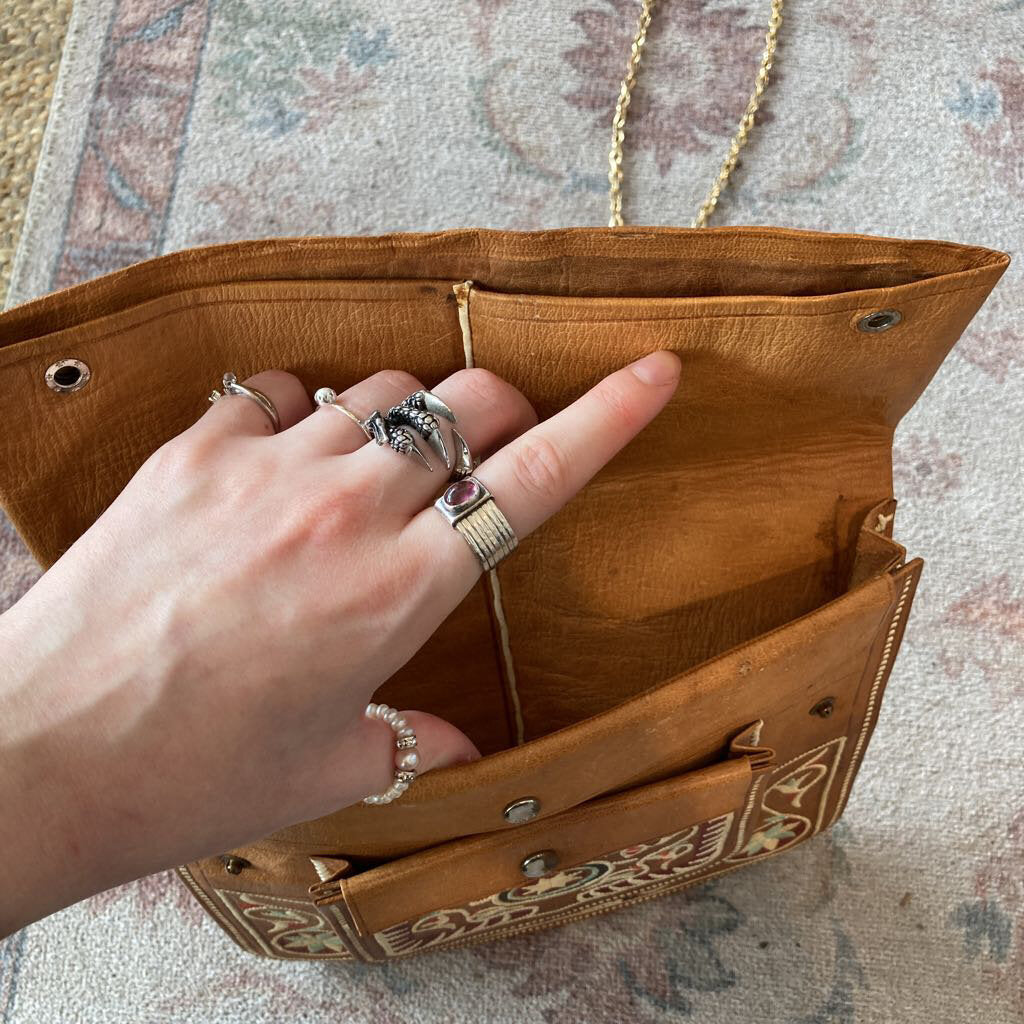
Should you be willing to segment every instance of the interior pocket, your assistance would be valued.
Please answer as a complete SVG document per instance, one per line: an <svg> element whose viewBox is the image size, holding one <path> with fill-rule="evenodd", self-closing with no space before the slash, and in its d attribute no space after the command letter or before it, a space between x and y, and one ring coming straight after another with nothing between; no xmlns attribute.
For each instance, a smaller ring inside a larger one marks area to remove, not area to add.
<svg viewBox="0 0 1024 1024"><path fill-rule="evenodd" d="M711 764L726 755L731 738L752 718L765 721L763 743L784 752L809 748L835 733L851 715L863 676L868 672L879 629L893 601L894 587L889 571L903 561L903 549L875 528L878 515L891 516L892 501L878 505L862 532L854 563L859 582L845 593L806 614L688 670L667 675L645 690L603 711L515 746L507 746L471 763L434 770L420 777L399 802L379 807L354 806L277 833L273 842L294 848L297 853L390 858L460 836L506 830L503 808L527 796L537 801L539 817L554 815L594 798ZM486 705L488 693L463 693L460 698ZM830 700L828 717L807 714L809 709ZM438 685L430 711L445 711L437 700L446 691Z"/></svg>
<svg viewBox="0 0 1024 1024"><path fill-rule="evenodd" d="M882 260L863 260L864 277L852 271L830 282L826 267L810 262L825 295L760 294L737 267L720 260L716 288L681 278L670 295L660 270L636 295L572 295L569 283L548 293L525 293L472 285L462 299L464 337L476 365L492 370L529 396L541 417L554 416L607 374L655 349L673 349L684 364L678 390L660 415L570 502L497 569L502 601L492 600L494 621L509 637L508 663L502 669L518 721L516 742L526 742L610 708L706 660L821 607L849 586L856 532L869 507L892 491L891 445L894 426L920 393L931 365L937 366L949 342L937 336L926 310L934 283L907 279ZM860 321L882 307L897 311L890 331L874 333L857 328ZM769 252L764 259L776 275L785 276ZM921 277L939 274L920 265Z"/></svg>

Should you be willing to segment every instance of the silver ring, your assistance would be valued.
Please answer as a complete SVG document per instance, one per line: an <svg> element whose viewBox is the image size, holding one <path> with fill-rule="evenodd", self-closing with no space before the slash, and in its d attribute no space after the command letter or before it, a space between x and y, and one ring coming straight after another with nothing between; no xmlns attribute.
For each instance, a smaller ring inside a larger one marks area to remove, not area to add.
<svg viewBox="0 0 1024 1024"><path fill-rule="evenodd" d="M443 401L431 392L422 389L413 393L388 410L386 415L375 409L366 419L361 419L337 400L337 394L333 389L325 387L317 390L313 397L317 404L333 406L354 422L379 446L387 446L399 453L417 460L421 466L432 472L435 468L417 442L417 437L441 460L451 479L461 479L471 474L476 465L467 442L454 425L457 421L455 414ZM442 420L450 424L451 439L450 448L441 429Z"/></svg>
<svg viewBox="0 0 1024 1024"><path fill-rule="evenodd" d="M209 396L209 400L212 404L226 395L244 397L256 402L271 420L275 433L280 432L281 427L279 415L273 403L265 394L258 390L239 383L235 374L231 372L227 372L223 375L222 384L224 395L214 389Z"/></svg>
<svg viewBox="0 0 1024 1024"><path fill-rule="evenodd" d="M365 797L362 802L371 805L387 804L401 796L415 778L421 762L417 747L417 738L415 732L397 710L384 704L369 703L365 711L365 717L373 719L379 719L391 727L395 735L395 775L391 785L385 792Z"/></svg>
<svg viewBox="0 0 1024 1024"><path fill-rule="evenodd" d="M493 570L500 561L512 553L518 545L518 538L508 521L497 505L487 487L474 476L470 475L448 487L442 496L433 505L465 539L485 571Z"/></svg>
<svg viewBox="0 0 1024 1024"><path fill-rule="evenodd" d="M452 410L439 398L430 391L418 390L390 408L381 420L392 433L410 429L422 438L443 463L453 478L462 477L472 471L473 462L469 447L463 436L455 427L457 419ZM454 452L450 451L441 428L441 421L446 421L450 424L451 442Z"/></svg>
<svg viewBox="0 0 1024 1024"><path fill-rule="evenodd" d="M314 395L314 401L319 406L333 407L343 414L364 432L369 439L373 439L373 434L368 428L365 420L360 419L355 413L338 401L337 394L334 390L328 387L324 387L317 390Z"/></svg>

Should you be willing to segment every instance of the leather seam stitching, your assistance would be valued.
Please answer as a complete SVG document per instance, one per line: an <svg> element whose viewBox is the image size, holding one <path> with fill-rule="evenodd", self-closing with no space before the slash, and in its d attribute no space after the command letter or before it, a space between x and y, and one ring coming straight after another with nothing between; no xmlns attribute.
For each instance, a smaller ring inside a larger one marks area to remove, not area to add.
<svg viewBox="0 0 1024 1024"><path fill-rule="evenodd" d="M216 899L203 889L187 864L176 866L174 870L180 880L190 890L200 903L221 926L241 946L247 950L264 956L268 955L248 941L249 937L240 932L223 912Z"/></svg>
<svg viewBox="0 0 1024 1024"><path fill-rule="evenodd" d="M497 626L497 652L499 664L498 671L507 721L510 714L515 731L515 746L521 746L525 741L525 726L518 686L516 669L511 647L510 626L505 612L501 582L495 566L487 571L489 607L493 627ZM471 280L452 286L458 309L458 318L463 344L466 369L473 369L476 364L472 335L471 298L473 287Z"/></svg>
<svg viewBox="0 0 1024 1024"><path fill-rule="evenodd" d="M837 798L836 809L830 822L829 828L838 820L852 785L854 777L858 772L869 734L873 731L881 686L894 662L896 638L903 620L903 613L914 578L914 572L909 572L904 581L894 610L889 621L878 666L871 684L860 727L844 780Z"/></svg>

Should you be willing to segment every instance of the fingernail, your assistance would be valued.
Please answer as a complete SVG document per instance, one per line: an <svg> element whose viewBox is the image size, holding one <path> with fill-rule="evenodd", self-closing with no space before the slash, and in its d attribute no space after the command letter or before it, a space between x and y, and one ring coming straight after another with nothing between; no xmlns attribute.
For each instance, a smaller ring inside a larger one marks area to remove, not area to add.
<svg viewBox="0 0 1024 1024"><path fill-rule="evenodd" d="M679 376L681 369L681 362L675 354L666 350L658 350L630 364L630 368L634 375L645 384L656 386L663 386L675 383Z"/></svg>

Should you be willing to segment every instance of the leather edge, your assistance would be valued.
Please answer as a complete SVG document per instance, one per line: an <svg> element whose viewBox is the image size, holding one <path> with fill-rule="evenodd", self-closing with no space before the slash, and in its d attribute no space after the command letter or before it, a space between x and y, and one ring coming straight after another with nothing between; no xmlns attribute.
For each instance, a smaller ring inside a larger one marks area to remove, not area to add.
<svg viewBox="0 0 1024 1024"><path fill-rule="evenodd" d="M294 254L316 252L328 260L332 254L407 253L418 250L425 255L438 255L447 242L463 248L469 254L484 243L514 233L514 244L508 244L509 259L523 259L516 253L564 238L606 238L621 251L631 243L663 238L685 239L699 232L701 237L768 238L804 246L825 242L856 247L883 247L895 255L915 250L952 251L966 258L959 270L941 271L936 277L981 271L993 287L1012 259L1008 252L941 239L913 239L863 233L841 233L766 225L719 225L702 228L657 226L617 229L595 226L582 226L513 233L492 228L463 228L432 232L398 232L377 236L304 236L242 240L178 250L157 256L10 307L0 315L0 349L40 335L40 326L57 311L63 312L65 319L54 321L42 335L78 325L107 309L121 292L143 290L147 299L168 293L151 284L158 279L182 280L179 290L211 283L203 273L228 263L228 271L218 270L222 282L248 279L252 274L231 277L229 265L247 259L264 262L276 259L285 261ZM269 273L260 280L274 279Z"/></svg>
<svg viewBox="0 0 1024 1024"><path fill-rule="evenodd" d="M846 768L843 784L825 828L831 828L845 811L855 778L859 772L880 714L883 697L901 645L925 560L919 557L887 574L893 596L887 614L883 617L874 646L875 652L867 663L850 716L851 722L859 718L861 726ZM858 716L857 709L862 707L863 711Z"/></svg>

